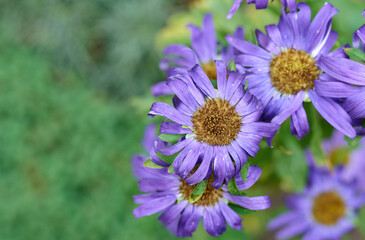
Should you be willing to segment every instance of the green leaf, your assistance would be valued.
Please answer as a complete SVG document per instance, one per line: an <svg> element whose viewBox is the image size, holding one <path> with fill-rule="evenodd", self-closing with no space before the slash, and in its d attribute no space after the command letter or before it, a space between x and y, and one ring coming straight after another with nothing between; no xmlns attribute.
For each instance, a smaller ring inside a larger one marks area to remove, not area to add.
<svg viewBox="0 0 365 240"><path fill-rule="evenodd" d="M359 49L355 48L345 48L345 51L346 53L350 58L351 59L355 61L363 63L365 60L365 53Z"/></svg>
<svg viewBox="0 0 365 240"><path fill-rule="evenodd" d="M236 71L236 68L235 63L232 59L229 64L229 70L232 71Z"/></svg>
<svg viewBox="0 0 365 240"><path fill-rule="evenodd" d="M150 158L148 158L144 161L143 166L156 169L161 169L165 167L163 167L158 165L153 162L152 162Z"/></svg>
<svg viewBox="0 0 365 240"><path fill-rule="evenodd" d="M241 195L240 192L240 191L237 186L236 183L235 178L233 178L229 181L228 186L228 188L229 192L233 195Z"/></svg>
<svg viewBox="0 0 365 240"><path fill-rule="evenodd" d="M175 173L174 168L173 170L173 165L171 164L168 169L168 173Z"/></svg>
<svg viewBox="0 0 365 240"><path fill-rule="evenodd" d="M184 136L186 135L184 134L160 134L158 137L162 140L166 142L175 142Z"/></svg>
<svg viewBox="0 0 365 240"><path fill-rule="evenodd" d="M177 156L180 152L176 153L172 155L164 155L157 152L156 153L161 160L169 164L172 164Z"/></svg>
<svg viewBox="0 0 365 240"><path fill-rule="evenodd" d="M247 180L247 177L248 171L250 164L248 159L247 161L243 167L242 168L240 174L241 172L241 176L244 182L248 181Z"/></svg>
<svg viewBox="0 0 365 240"><path fill-rule="evenodd" d="M346 140L350 148L351 149L355 149L359 146L359 142L362 138L362 136L358 136L353 139L349 138L350 137L345 136L345 140Z"/></svg>
<svg viewBox="0 0 365 240"><path fill-rule="evenodd" d="M196 202L197 201L201 198L205 191L207 186L207 180L203 180L202 182L198 183L194 189L189 197L189 202L192 203Z"/></svg>
<svg viewBox="0 0 365 240"><path fill-rule="evenodd" d="M228 203L228 206L238 214L241 215L248 215L257 211L254 210L251 210L232 203Z"/></svg>

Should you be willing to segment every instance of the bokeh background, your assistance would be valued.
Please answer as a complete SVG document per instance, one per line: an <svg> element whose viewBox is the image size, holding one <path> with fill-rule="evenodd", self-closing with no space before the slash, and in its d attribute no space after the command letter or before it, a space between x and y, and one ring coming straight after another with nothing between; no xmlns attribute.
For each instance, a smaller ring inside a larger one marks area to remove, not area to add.
<svg viewBox="0 0 365 240"><path fill-rule="evenodd" d="M213 13L219 40L223 41L225 34L233 32L236 26L243 25L246 30L246 39L252 40L254 28L263 29L266 24L277 23L280 12L280 0L275 0L267 10L256 11L254 7L244 4L230 22L224 18L234 0L45 0L0 0L0 240L48 240L175 239L157 220L157 215L134 220L132 209L136 207L131 196L139 193L137 182L131 174L130 157L135 153L144 153L140 143L145 125L151 121L146 115L153 100L148 88L165 77L158 67L162 49L169 43L190 44L190 33L185 27L187 23L201 24L202 16L209 11ZM268 220L284 210L284 192L300 191L304 185L306 171L303 150L309 146L318 147L320 139L330 135L330 128L322 121L313 120L312 133L299 142L292 139L287 128L280 132L273 150L262 145L263 149L252 162L264 168L264 173L258 184L249 192L253 195L271 195L274 205L272 209L243 217L244 231L228 230L220 239L273 239L272 233L266 232L265 227ZM341 10L334 20L334 29L340 33L338 46L351 42L351 33L365 22L361 14L365 6L364 0L327 0ZM364 239L365 227L361 227L364 218L361 213L358 229L347 239ZM312 7L314 14L326 2L321 0L307 1ZM194 237L198 239L211 239L200 227Z"/></svg>

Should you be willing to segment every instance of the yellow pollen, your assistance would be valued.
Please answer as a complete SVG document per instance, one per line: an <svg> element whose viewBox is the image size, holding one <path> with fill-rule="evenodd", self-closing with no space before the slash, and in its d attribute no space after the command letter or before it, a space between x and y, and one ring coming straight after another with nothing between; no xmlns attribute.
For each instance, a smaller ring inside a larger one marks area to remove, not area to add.
<svg viewBox="0 0 365 240"><path fill-rule="evenodd" d="M346 206L344 202L340 196L336 193L332 191L328 192L326 192L321 194L316 197L315 197L312 209L312 213L314 217L315 220L320 223L326 225L335 225L338 221L340 219L345 216L346 212Z"/></svg>
<svg viewBox="0 0 365 240"><path fill-rule="evenodd" d="M336 148L331 151L327 157L327 162L331 169L333 167L341 164L345 165L349 163L350 159L350 150L344 147L342 148Z"/></svg>
<svg viewBox="0 0 365 240"><path fill-rule="evenodd" d="M202 65L202 68L210 80L211 79L217 80L217 76L216 67L215 63L212 61L211 61L207 63Z"/></svg>
<svg viewBox="0 0 365 240"><path fill-rule="evenodd" d="M272 83L276 90L284 94L296 94L302 90L308 90L314 88L314 80L318 79L320 71L316 65L315 66L316 61L307 53L301 50L296 50L292 48L285 51L281 52L281 54L273 58L270 64L270 74Z"/></svg>
<svg viewBox="0 0 365 240"><path fill-rule="evenodd" d="M235 111L235 107L230 105L226 100L220 99L207 99L203 107L199 108L192 117L192 122L194 125L193 129L195 134L195 138L199 141L211 145L216 146L227 145L231 143L237 136L240 130L242 117Z"/></svg>
<svg viewBox="0 0 365 240"><path fill-rule="evenodd" d="M213 188L212 185L214 181L213 174L208 180L206 189L201 198L197 201L191 204L198 206L213 206L222 198L223 194L223 190ZM179 188L180 192L185 200L189 200L189 198L196 185L192 185L192 186L188 185L183 179L180 179L181 184Z"/></svg>

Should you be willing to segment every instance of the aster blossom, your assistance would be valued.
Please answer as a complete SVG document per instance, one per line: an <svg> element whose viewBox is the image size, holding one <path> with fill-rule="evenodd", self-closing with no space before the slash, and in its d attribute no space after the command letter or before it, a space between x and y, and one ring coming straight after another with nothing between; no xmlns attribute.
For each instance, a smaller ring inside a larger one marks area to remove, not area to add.
<svg viewBox="0 0 365 240"><path fill-rule="evenodd" d="M332 17L339 11L327 2L311 22L311 11L309 6L302 2L297 4L298 12L286 12L284 8L278 25L266 25L266 35L257 29L256 36L260 47L243 40L238 39L233 36L225 37L229 43L243 53L236 57L236 63L250 69L247 75L248 87L249 92L261 100L265 107L262 120L280 124L291 116L291 133L301 138L309 132L309 126L306 113L303 107L303 101L310 101L323 118L327 120L331 125L350 138L354 138L356 134L354 129L351 125L351 118L339 102L357 92L359 87L365 85L365 66L349 59L342 48L329 52L337 40L337 33L331 30Z"/></svg>
<svg viewBox="0 0 365 240"><path fill-rule="evenodd" d="M192 24L187 25L191 32L191 48L180 44L173 44L166 47L163 52L164 56L163 60L160 63L160 68L167 72L167 77L180 73L186 73L186 71L192 68L197 64L201 65L203 69L210 79L217 79L214 60L220 60L224 61L227 67L234 58L235 51L232 46L221 46L220 52L218 52L218 48L219 44L217 40L215 28L212 16L213 15L209 13L203 16L203 23L201 28ZM151 91L154 96L158 96L170 94L173 94L172 90L167 86L166 81L162 81L152 86ZM244 39L244 28L238 27L233 35L240 39Z"/></svg>
<svg viewBox="0 0 365 240"><path fill-rule="evenodd" d="M354 228L354 220L360 207L364 206L365 195L358 193L355 184L342 181L343 168L336 168L332 171L323 167L317 167L311 162L307 187L300 194L294 195L288 198L287 204L290 209L287 213L282 214L269 222L268 227L271 230L280 229L275 236L279 239L287 239L299 235L303 235L303 240L316 240L341 239L347 233Z"/></svg>
<svg viewBox="0 0 365 240"><path fill-rule="evenodd" d="M249 93L244 91L244 79L242 75L236 72L228 72L223 61L216 61L217 77L217 89L214 88L210 80L201 67L197 65L186 74L173 76L168 79L167 83L176 95L173 100L174 108L168 104L159 102L154 103L150 109L149 116L161 115L174 122L163 122L160 127L160 133L165 134L181 134L178 142L170 147L155 150L164 155L172 155L178 153L173 163L173 169L179 176L186 179L189 184L197 184L208 176L213 170L215 180L212 187L219 188L224 181L229 182L241 169L248 159L248 155L255 156L259 149L258 145L263 137L272 137L279 126L269 123L258 122L262 112L262 105L256 98ZM168 166L152 150L151 160L159 165ZM188 177L189 173L200 163L196 171Z"/></svg>
<svg viewBox="0 0 365 240"><path fill-rule="evenodd" d="M246 0L247 2L247 4L255 4L257 10L258 9L263 9L267 8L269 0ZM244 0L235 0L232 6L227 15L227 19L231 19L232 17L237 11L243 1ZM281 0L282 4L286 9L287 5L291 12L293 8L294 10L295 8L295 0Z"/></svg>
<svg viewBox="0 0 365 240"><path fill-rule="evenodd" d="M341 167L343 168L341 177L343 181L347 182L351 182L356 185L358 190L365 193L365 174L364 176L365 166L364 156L365 154L365 138L360 139L356 147L354 148L349 146L348 142L343 138L345 137L342 133L338 131L334 131L331 137L322 141L322 147L325 159L325 164L330 170L337 167ZM306 152L307 157L312 163L315 161L311 151Z"/></svg>
<svg viewBox="0 0 365 240"><path fill-rule="evenodd" d="M226 185L219 189L215 189L211 187L212 177L206 180L207 186L201 198L193 202L189 198L195 187L187 184L186 182L174 173L168 173L167 168L157 169L148 168L143 166L143 160L136 157L133 161L133 166L136 177L140 179L138 184L141 191L147 193L134 196L135 203L142 204L133 210L134 217L138 218L149 215L160 213L159 220L174 234L180 237L190 237L196 229L202 219L205 230L212 236L217 236L223 233L226 229L226 222L232 229L242 230L242 218L229 206L232 204L251 210L262 210L270 207L270 201L268 196L250 197L230 194ZM247 175L247 180L243 181L240 175L237 178L236 182L238 190L245 190L251 187L259 178L261 174L261 169L255 166L250 166Z"/></svg>

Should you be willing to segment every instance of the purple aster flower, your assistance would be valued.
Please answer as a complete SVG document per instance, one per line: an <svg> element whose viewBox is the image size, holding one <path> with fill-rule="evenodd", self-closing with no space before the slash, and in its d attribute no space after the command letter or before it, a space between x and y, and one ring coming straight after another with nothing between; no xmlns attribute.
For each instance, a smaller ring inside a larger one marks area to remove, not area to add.
<svg viewBox="0 0 365 240"><path fill-rule="evenodd" d="M344 138L345 137L342 133L338 131L334 131L331 138L324 140L322 144L322 148L324 152L325 158L325 163L329 169L333 169L334 167L343 166L342 176L342 180L348 182L353 182L354 185L356 185L358 190L365 193L365 163L364 159L365 151L365 138L363 138L359 141L359 145L357 148L353 149L350 148ZM315 160L311 152L307 152L308 161L314 164Z"/></svg>
<svg viewBox="0 0 365 240"><path fill-rule="evenodd" d="M149 116L161 115L174 122L163 122L160 127L160 132L166 134L182 134L179 142L167 148L157 150L164 155L178 154L173 163L174 170L180 177L185 178L190 185L199 183L211 173L210 168L213 167L215 180L213 186L218 189L226 179L228 183L247 161L248 155L255 156L259 149L258 145L263 137L272 137L280 125L258 122L262 112L262 105L256 98L249 93L244 91L244 79L242 75L236 72L227 72L225 64L221 61L216 61L217 77L217 89L214 88L210 80L201 67L197 65L186 74L171 76L166 83L176 94L173 100L174 108L168 104L159 102L154 103L150 109ZM150 158L157 164L162 161L155 155ZM197 170L188 178L188 174L200 163Z"/></svg>
<svg viewBox="0 0 365 240"><path fill-rule="evenodd" d="M255 4L257 10L258 9L263 9L267 8L269 0L246 0L248 4ZM227 15L227 19L231 19L232 17L237 11L243 1L244 0L235 0L232 6ZM281 0L282 3L284 8L288 7L290 11L295 11L296 7L296 1L294 0Z"/></svg>
<svg viewBox="0 0 365 240"><path fill-rule="evenodd" d="M291 116L291 133L301 138L309 132L309 126L306 113L303 107L303 101L311 101L318 112L334 127L350 138L354 138L356 134L354 129L351 125L351 118L338 101L349 97L358 91L357 85L365 85L365 65L348 59L343 48L330 52L337 39L337 33L331 30L332 17L339 11L327 2L311 22L311 9L305 2L297 3L298 11L286 13L284 8L278 25L270 25L266 26L267 35L258 30L256 32L257 40L261 47L252 44L246 41L230 36L225 37L229 43L244 54L236 56L236 64L251 68L247 74L248 91L262 101L265 107L262 120L280 124ZM355 104L358 99L354 99Z"/></svg>
<svg viewBox="0 0 365 240"><path fill-rule="evenodd" d="M268 196L252 197L233 195L229 192L226 184L219 189L212 188L213 176L207 179L207 186L201 198L196 201L189 201L189 198L196 185L190 185L174 173L168 173L167 168L159 169L155 169L144 167L142 159L134 158L133 164L135 175L140 179L138 184L141 191L147 193L140 195L134 196L135 203L140 204L133 212L134 216L137 218L154 214L161 212L159 219L170 231L180 237L186 237L191 236L198 226L200 221L202 220L204 227L209 234L213 236L217 236L223 233L226 229L226 222L233 229L242 230L242 220L238 214L229 206L232 204L237 205L250 210L262 210L270 207L270 200ZM244 183L239 173L236 179L237 186L239 190L244 190L250 188L259 178L261 174L261 169L255 166L249 166L247 179Z"/></svg>
<svg viewBox="0 0 365 240"><path fill-rule="evenodd" d="M310 172L307 186L302 193L289 197L287 203L290 210L286 213L279 216L269 222L268 227L271 230L282 229L277 232L276 237L279 239L286 239L303 234L303 240L341 239L341 237L355 227L353 221L356 218L359 208L364 205L365 195L357 193L356 186L342 181L342 172L341 168L337 168L333 171L323 168L318 168L312 165L310 168Z"/></svg>
<svg viewBox="0 0 365 240"><path fill-rule="evenodd" d="M213 19L211 14L205 14L203 21L203 25L201 29L193 24L189 24L188 27L191 31L191 41L192 49L186 46L178 44L169 45L164 50L165 58L161 61L160 66L161 69L167 72L167 76L174 75L178 73L183 73L192 68L197 64L201 65L203 69L210 79L217 79L214 60L223 60L228 68L230 62L238 52L232 46L222 47L219 55L218 52L218 45ZM170 94L174 93L167 85L165 80L152 86L151 91L154 96L158 96ZM244 28L238 27L233 35L240 39L244 39ZM237 65L238 70L243 70Z"/></svg>

